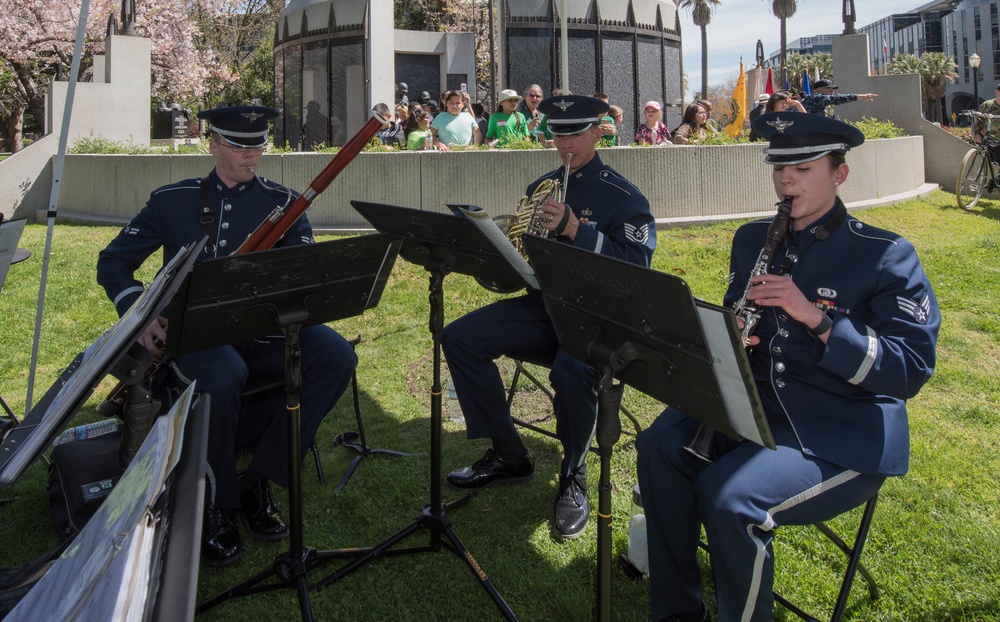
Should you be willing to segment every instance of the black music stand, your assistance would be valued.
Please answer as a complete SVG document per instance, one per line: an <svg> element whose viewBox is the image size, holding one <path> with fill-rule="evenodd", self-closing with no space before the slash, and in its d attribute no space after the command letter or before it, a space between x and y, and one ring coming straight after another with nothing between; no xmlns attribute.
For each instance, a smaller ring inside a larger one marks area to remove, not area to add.
<svg viewBox="0 0 1000 622"><path fill-rule="evenodd" d="M287 247L208 260L196 265L172 304L166 350L168 357L265 336L279 329L285 336L285 387L287 403L289 469L289 551L277 557L273 563L245 580L198 605L198 614L234 597L287 588L297 589L302 620L313 620L307 574L312 567L346 556L341 552L324 553L304 546L302 528L300 396L301 366L300 328L358 315L378 304L399 249L399 240L389 235L376 234L310 245ZM275 582L259 585L272 577Z"/></svg>
<svg viewBox="0 0 1000 622"><path fill-rule="evenodd" d="M429 274L429 328L433 341L433 376L431 396L430 504L424 507L413 522L380 544L364 550L362 554L316 585L318 589L326 587L382 554L403 554L438 551L443 545L461 558L479 581L506 619L517 620L514 613L457 535L447 514L447 510L465 504L472 495L467 495L447 504L441 502L441 445L442 413L440 368L441 356L441 339L444 323L443 292L442 284L445 276L452 272L470 275L486 282L506 283L523 282L518 274L470 220L464 217L367 202L352 201L352 205L379 231L403 238L400 254L406 260L422 266ZM388 550L410 535L425 528L430 534L428 546Z"/></svg>
<svg viewBox="0 0 1000 622"><path fill-rule="evenodd" d="M611 620L611 498L610 461L613 448L621 433L619 410L623 382L734 437L746 437L770 448L774 447L732 312L695 301L686 283L682 279L550 240L525 235L524 242L541 289L548 313L564 350L597 368L599 393L596 435L601 462L598 520L597 614L601 622ZM717 335L708 338L707 322L716 322L712 329Z"/></svg>
<svg viewBox="0 0 1000 622"><path fill-rule="evenodd" d="M0 486L10 487L21 474L39 458L92 394L99 381L109 373L123 373L132 377L126 382L140 384L150 355L143 347L134 344L141 333L165 307L199 255L207 238L203 238L200 242L185 247L170 260L127 312L68 367L18 426L11 431L0 447Z"/></svg>
<svg viewBox="0 0 1000 622"><path fill-rule="evenodd" d="M358 431L346 431L335 436L333 444L342 446L357 452L335 489L337 491L344 488L362 459L370 455L379 454L406 457L422 455L418 453L411 453L381 448L372 448L367 443L360 408L357 375L356 373L352 375L353 406L358 427ZM348 342L355 348L360 343L361 339L360 334L355 338Z"/></svg>

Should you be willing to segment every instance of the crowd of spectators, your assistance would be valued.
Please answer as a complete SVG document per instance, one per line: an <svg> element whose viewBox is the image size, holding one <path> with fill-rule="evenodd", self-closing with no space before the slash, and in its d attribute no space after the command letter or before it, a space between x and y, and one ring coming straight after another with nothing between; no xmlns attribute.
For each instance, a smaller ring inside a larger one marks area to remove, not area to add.
<svg viewBox="0 0 1000 622"><path fill-rule="evenodd" d="M406 84L400 83L397 88L397 102L393 111L383 103L376 107L389 122L377 135L379 143L392 149L449 151L456 147L482 146L504 148L529 141L553 148L552 135L548 128L545 115L539 111L538 105L546 96L538 84L528 85L522 97L514 88L500 91L496 110L489 114L481 102L472 102L467 89L444 91L436 102L426 90L413 99L408 98ZM643 116L632 135L622 131L623 108L610 102L606 93L593 93L593 97L610 104L610 111L601 119L599 148L633 144L659 146L698 144L720 131L712 118L712 102L705 99L699 99L686 106L681 123L672 129L663 122L663 104L656 100L645 102ZM788 90L777 91L772 95L760 95L750 116L754 117L764 112L785 111L811 112L810 105L818 110L822 104L828 116L833 105L861 99L874 100L875 94L847 95L832 95L837 87L825 79L816 83L818 93L810 97ZM549 96L561 95L560 89L553 89ZM752 131L749 140L759 140Z"/></svg>

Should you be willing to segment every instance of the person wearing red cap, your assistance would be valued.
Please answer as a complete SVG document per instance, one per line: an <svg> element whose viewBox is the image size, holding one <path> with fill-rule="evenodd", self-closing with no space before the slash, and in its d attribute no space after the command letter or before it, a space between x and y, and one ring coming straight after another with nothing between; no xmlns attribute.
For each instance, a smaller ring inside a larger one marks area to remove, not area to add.
<svg viewBox="0 0 1000 622"><path fill-rule="evenodd" d="M645 122L637 127L635 135L635 142L641 145L653 145L670 144L671 136L669 130L662 122L662 107L658 101L648 101L644 106L644 110Z"/></svg>

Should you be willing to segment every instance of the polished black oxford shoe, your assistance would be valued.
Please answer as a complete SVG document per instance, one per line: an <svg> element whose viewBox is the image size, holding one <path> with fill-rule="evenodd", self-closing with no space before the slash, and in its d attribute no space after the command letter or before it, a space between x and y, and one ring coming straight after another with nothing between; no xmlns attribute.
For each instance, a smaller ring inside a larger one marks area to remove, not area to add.
<svg viewBox="0 0 1000 622"><path fill-rule="evenodd" d="M203 522L201 559L204 564L217 568L227 566L238 561L243 557L243 548L238 527L233 519L231 510L219 507L211 503L207 503Z"/></svg>
<svg viewBox="0 0 1000 622"><path fill-rule="evenodd" d="M701 607L698 611L685 614L679 614L670 616L662 620L662 622L707 622L708 618L707 606L702 602Z"/></svg>
<svg viewBox="0 0 1000 622"><path fill-rule="evenodd" d="M523 458L517 462L507 462L499 458L493 449L489 449L482 458L470 466L452 472L446 478L449 485L459 489L479 489L491 484L509 484L525 482L531 479L534 474L534 468L530 453L526 452Z"/></svg>
<svg viewBox="0 0 1000 622"><path fill-rule="evenodd" d="M585 467L579 467L568 476L560 476L558 492L554 506L553 526L558 534L565 539L575 539L579 537L585 532L589 518L590 510L590 504L587 491L586 472Z"/></svg>
<svg viewBox="0 0 1000 622"><path fill-rule="evenodd" d="M251 536L260 540L280 540L286 538L288 534L288 530L280 515L280 511L273 499L267 480L261 479L248 490L241 494L241 503L240 516L245 521Z"/></svg>

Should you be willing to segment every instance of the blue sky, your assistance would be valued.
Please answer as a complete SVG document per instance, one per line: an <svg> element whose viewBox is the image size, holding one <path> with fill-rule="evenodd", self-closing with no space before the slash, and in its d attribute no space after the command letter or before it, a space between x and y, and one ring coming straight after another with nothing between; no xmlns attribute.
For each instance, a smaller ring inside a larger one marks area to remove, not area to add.
<svg viewBox="0 0 1000 622"><path fill-rule="evenodd" d="M765 55L780 49L780 23L770 11L770 3L764 0L721 0L707 28L708 46L708 85L720 83L728 76L738 74L740 56L747 67L752 67L755 62L756 41L762 39ZM842 0L798 0L796 14L787 21L787 41L822 34L838 34L843 31ZM701 82L701 30L693 24L689 10L683 9L681 19L684 70L687 75L690 90L699 90ZM894 13L901 13L923 6L928 0L855 0L856 27L860 28Z"/></svg>

